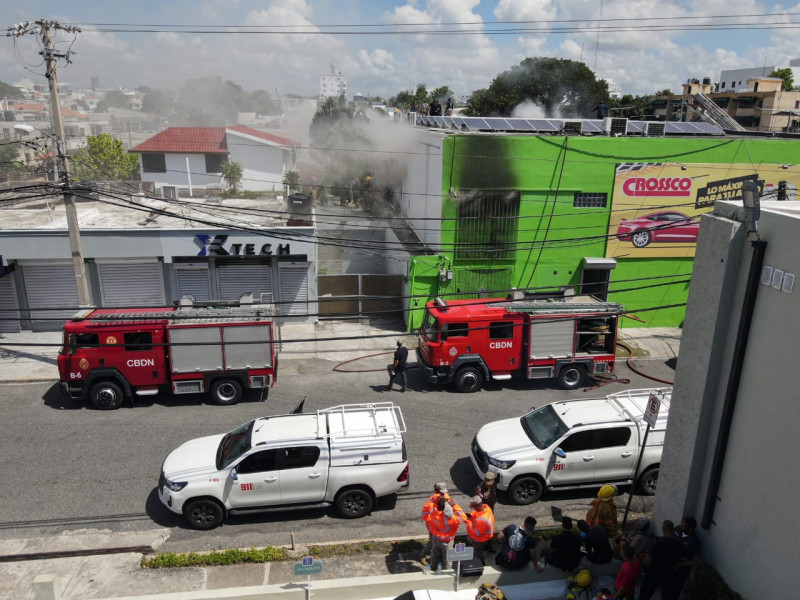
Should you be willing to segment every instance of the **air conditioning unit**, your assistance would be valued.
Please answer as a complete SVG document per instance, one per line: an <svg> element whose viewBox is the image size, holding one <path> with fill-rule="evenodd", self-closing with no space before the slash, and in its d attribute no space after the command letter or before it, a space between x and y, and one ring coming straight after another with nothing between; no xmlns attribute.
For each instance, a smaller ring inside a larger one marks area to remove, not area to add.
<svg viewBox="0 0 800 600"><path fill-rule="evenodd" d="M582 121L579 120L575 121L571 121L565 120L563 123L563 131L565 135L582 135Z"/></svg>
<svg viewBox="0 0 800 600"><path fill-rule="evenodd" d="M665 134L666 123L662 122L646 122L643 132L643 136L654 137L663 137Z"/></svg>
<svg viewBox="0 0 800 600"><path fill-rule="evenodd" d="M618 118L606 117L603 122L603 132L608 135L617 136L623 136L628 134L628 119L624 118Z"/></svg>

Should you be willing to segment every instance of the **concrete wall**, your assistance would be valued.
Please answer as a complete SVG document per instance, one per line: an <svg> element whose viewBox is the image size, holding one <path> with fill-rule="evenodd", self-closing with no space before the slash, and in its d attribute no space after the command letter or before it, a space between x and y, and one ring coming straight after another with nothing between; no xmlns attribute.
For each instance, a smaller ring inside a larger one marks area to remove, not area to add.
<svg viewBox="0 0 800 600"><path fill-rule="evenodd" d="M433 249L437 249L441 240L441 231L436 220L442 218L442 195L443 191L442 174L444 134L436 132L420 132L420 138L408 155L408 166L402 186L402 194L398 202L402 216L407 216L408 223L415 229L421 240Z"/></svg>
<svg viewBox="0 0 800 600"><path fill-rule="evenodd" d="M241 164L243 168L243 174L240 186L242 190L257 191L272 191L282 189L282 178L284 169L294 169L289 150L280 147L267 145L262 141L246 135L240 135L229 132L227 137L230 154L229 160Z"/></svg>
<svg viewBox="0 0 800 600"><path fill-rule="evenodd" d="M792 597L797 585L792 581L794 535L800 522L793 500L800 495L800 484L793 475L800 441L795 431L800 415L798 401L797 340L800 329L800 284L790 293L760 283L720 485L711 528L698 530L703 543L703 555L736 591L749 598ZM713 214L703 217L671 407L654 518L658 522L666 517L676 521L686 514L701 520L706 495L752 251L734 204L719 202ZM796 241L800 235L800 210L786 203L766 202L759 223L761 239L768 242L764 264L791 273L800 273L800 258Z"/></svg>

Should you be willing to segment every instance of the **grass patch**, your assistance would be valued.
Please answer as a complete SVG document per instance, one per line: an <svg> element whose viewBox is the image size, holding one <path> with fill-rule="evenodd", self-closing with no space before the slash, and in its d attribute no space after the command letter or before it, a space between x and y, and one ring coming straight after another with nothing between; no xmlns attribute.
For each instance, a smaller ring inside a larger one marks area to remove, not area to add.
<svg viewBox="0 0 800 600"><path fill-rule="evenodd" d="M191 553L179 554L168 552L142 558L141 567L151 569L162 568L208 566L223 566L239 564L258 563L287 560L289 556L287 550L268 546L262 549L253 548L247 549L229 549L207 553Z"/></svg>

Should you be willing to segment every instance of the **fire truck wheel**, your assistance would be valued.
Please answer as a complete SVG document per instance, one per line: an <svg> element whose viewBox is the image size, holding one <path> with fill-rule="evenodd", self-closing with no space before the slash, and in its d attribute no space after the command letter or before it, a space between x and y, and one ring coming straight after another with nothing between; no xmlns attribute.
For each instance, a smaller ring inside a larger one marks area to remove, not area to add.
<svg viewBox="0 0 800 600"><path fill-rule="evenodd" d="M340 492L336 500L336 508L339 514L346 518L358 518L366 515L370 513L372 506L372 498L369 492L363 489L353 488Z"/></svg>
<svg viewBox="0 0 800 600"><path fill-rule="evenodd" d="M651 496L655 495L659 473L659 467L655 466L650 468L643 472L638 481L638 485L637 485L639 492L643 495Z"/></svg>
<svg viewBox="0 0 800 600"><path fill-rule="evenodd" d="M111 410L118 409L121 405L124 399L123 393L121 389L116 383L109 381L104 381L95 384L90 391L89 397L91 405L98 410Z"/></svg>
<svg viewBox="0 0 800 600"><path fill-rule="evenodd" d="M562 389L570 390L580 387L584 380L586 371L582 365L565 365L560 371L558 377L558 382Z"/></svg>
<svg viewBox="0 0 800 600"><path fill-rule="evenodd" d="M508 492L512 500L515 504L524 505L530 504L536 501L541 497L543 490L543 486L539 478L527 476L529 477L522 477L514 481L509 487Z"/></svg>
<svg viewBox="0 0 800 600"><path fill-rule="evenodd" d="M222 405L232 405L238 403L242 396L242 386L236 379L221 379L213 382L211 389L211 396L215 404Z"/></svg>
<svg viewBox="0 0 800 600"><path fill-rule="evenodd" d="M483 376L479 368L471 366L467 366L459 370L454 380L454 385L457 391L464 393L470 393L475 392L481 389L483 382Z"/></svg>
<svg viewBox="0 0 800 600"><path fill-rule="evenodd" d="M224 511L217 501L209 499L201 498L190 501L183 507L183 513L186 520L192 528L200 530L209 530L218 526L221 522L224 516Z"/></svg>

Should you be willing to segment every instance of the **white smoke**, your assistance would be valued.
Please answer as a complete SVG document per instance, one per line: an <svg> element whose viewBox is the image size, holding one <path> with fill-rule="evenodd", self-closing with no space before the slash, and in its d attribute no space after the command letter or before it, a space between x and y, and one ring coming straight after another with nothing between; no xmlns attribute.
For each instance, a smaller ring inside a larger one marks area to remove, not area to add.
<svg viewBox="0 0 800 600"><path fill-rule="evenodd" d="M556 110L554 114L548 116L545 111L544 107L531 100L525 100L513 109L511 116L515 118L561 118L560 111Z"/></svg>

